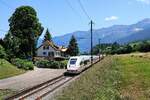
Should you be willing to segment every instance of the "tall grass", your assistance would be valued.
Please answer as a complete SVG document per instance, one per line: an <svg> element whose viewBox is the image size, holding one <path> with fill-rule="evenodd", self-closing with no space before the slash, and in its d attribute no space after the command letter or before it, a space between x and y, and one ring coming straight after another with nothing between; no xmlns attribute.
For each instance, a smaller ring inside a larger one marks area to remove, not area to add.
<svg viewBox="0 0 150 100"><path fill-rule="evenodd" d="M116 61L115 63L111 57L108 57L101 62L102 63L97 63L97 64L92 67L94 68L92 68L85 73L77 80L68 87L64 89L63 93L59 96L56 98L59 100L95 100L115 100L119 99L119 93L117 88L117 84L119 83L120 78L120 74L117 67L114 67L116 63Z"/></svg>
<svg viewBox="0 0 150 100"><path fill-rule="evenodd" d="M115 56L107 57L102 61L99 63L95 65L74 82L63 90L63 91L60 95L56 97L56 99L61 100L150 100L150 56L145 54L141 55L134 55L134 56L130 54L131 55L127 55Z"/></svg>

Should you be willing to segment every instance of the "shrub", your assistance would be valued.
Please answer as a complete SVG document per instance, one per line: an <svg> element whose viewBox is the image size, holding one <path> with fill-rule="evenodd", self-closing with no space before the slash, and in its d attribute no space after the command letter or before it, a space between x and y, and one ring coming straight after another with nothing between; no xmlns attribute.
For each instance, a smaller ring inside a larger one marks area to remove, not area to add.
<svg viewBox="0 0 150 100"><path fill-rule="evenodd" d="M42 60L40 61L36 61L36 66L43 68L47 66L48 66L48 61L46 60Z"/></svg>
<svg viewBox="0 0 150 100"><path fill-rule="evenodd" d="M13 64L19 68L27 70L33 70L34 68L34 64L30 61L17 58L11 60L12 64Z"/></svg>
<svg viewBox="0 0 150 100"><path fill-rule="evenodd" d="M60 62L60 68L67 68L67 63L63 62Z"/></svg>
<svg viewBox="0 0 150 100"><path fill-rule="evenodd" d="M65 61L61 61L61 64L62 68L67 68L67 66L68 60L63 60Z"/></svg>
<svg viewBox="0 0 150 100"><path fill-rule="evenodd" d="M36 64L37 67L44 68L51 68L55 69L66 68L67 65L63 62L59 61L52 61L44 60L40 60L42 61L37 61Z"/></svg>
<svg viewBox="0 0 150 100"><path fill-rule="evenodd" d="M62 68L60 66L60 62L56 61L51 61L51 66L50 64L51 68Z"/></svg>

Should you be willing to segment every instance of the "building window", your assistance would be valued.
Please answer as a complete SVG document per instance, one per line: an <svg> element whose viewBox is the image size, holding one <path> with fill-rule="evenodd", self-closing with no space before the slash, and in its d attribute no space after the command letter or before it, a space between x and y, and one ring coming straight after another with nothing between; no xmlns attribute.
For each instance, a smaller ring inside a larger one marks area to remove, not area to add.
<svg viewBox="0 0 150 100"><path fill-rule="evenodd" d="M43 46L43 50L45 50L45 46Z"/></svg>
<svg viewBox="0 0 150 100"><path fill-rule="evenodd" d="M56 57L57 56L57 52L55 52Z"/></svg>
<svg viewBox="0 0 150 100"><path fill-rule="evenodd" d="M61 56L61 52L59 52L60 57Z"/></svg>
<svg viewBox="0 0 150 100"><path fill-rule="evenodd" d="M54 52L50 52L47 54L51 57L54 57Z"/></svg>
<svg viewBox="0 0 150 100"><path fill-rule="evenodd" d="M46 52L43 52L43 55L46 55Z"/></svg>
<svg viewBox="0 0 150 100"><path fill-rule="evenodd" d="M61 56L59 51L56 52L57 56Z"/></svg>
<svg viewBox="0 0 150 100"><path fill-rule="evenodd" d="M47 49L48 50L49 50L49 46L43 46L43 50Z"/></svg>
<svg viewBox="0 0 150 100"><path fill-rule="evenodd" d="M49 50L49 46L47 46L48 51Z"/></svg>

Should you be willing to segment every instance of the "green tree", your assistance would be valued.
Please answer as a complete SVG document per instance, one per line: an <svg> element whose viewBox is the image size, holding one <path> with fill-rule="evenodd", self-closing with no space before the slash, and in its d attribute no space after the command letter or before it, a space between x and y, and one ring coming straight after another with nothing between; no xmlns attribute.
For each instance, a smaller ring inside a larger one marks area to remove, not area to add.
<svg viewBox="0 0 150 100"><path fill-rule="evenodd" d="M100 53L105 53L110 54L111 52L110 48L111 49L112 48L112 44L110 43L103 43L101 44L99 46L99 44L93 47L93 54L97 54L95 55L99 54L99 50L100 48Z"/></svg>
<svg viewBox="0 0 150 100"><path fill-rule="evenodd" d="M5 35L5 37L3 41L4 41L4 48L5 48L9 62L10 61L10 59L15 57L19 57L19 55L18 54L20 50L19 51L20 39L16 37L12 36L12 34L9 32ZM24 55L22 54L22 55ZM23 53L23 52L22 52Z"/></svg>
<svg viewBox="0 0 150 100"><path fill-rule="evenodd" d="M150 50L150 43L146 42L148 41L143 41L140 45L139 51L142 52L149 52Z"/></svg>
<svg viewBox="0 0 150 100"><path fill-rule="evenodd" d="M43 26L42 28L41 23L39 23L39 18L38 20L36 12L32 7L28 6L22 6L18 8L17 8L13 14L10 18L9 20L9 24L10 28L9 31L13 37L14 42L19 41L19 45L18 43L19 48L16 56L24 56L25 54L25 57L31 56L35 55L36 45L37 41L43 30ZM11 41L10 38L9 40Z"/></svg>
<svg viewBox="0 0 150 100"><path fill-rule="evenodd" d="M116 51L115 50L116 54L122 54L131 53L133 51L132 47L128 44L126 45L120 46Z"/></svg>
<svg viewBox="0 0 150 100"><path fill-rule="evenodd" d="M117 42L114 42L112 45L111 50L111 54L115 54L117 50L120 46Z"/></svg>
<svg viewBox="0 0 150 100"><path fill-rule="evenodd" d="M76 38L72 35L71 39L68 46L68 50L67 53L71 56L77 56L79 53L79 49L78 44Z"/></svg>
<svg viewBox="0 0 150 100"><path fill-rule="evenodd" d="M4 42L2 38L0 38L0 45L4 46Z"/></svg>
<svg viewBox="0 0 150 100"><path fill-rule="evenodd" d="M3 47L0 45L0 58L6 59L6 53Z"/></svg>
<svg viewBox="0 0 150 100"><path fill-rule="evenodd" d="M45 42L47 40L52 41L52 38L50 33L48 29L47 29L44 37L44 41L42 42Z"/></svg>
<svg viewBox="0 0 150 100"><path fill-rule="evenodd" d="M125 47L126 49L126 53L131 53L133 49L132 48L128 43Z"/></svg>

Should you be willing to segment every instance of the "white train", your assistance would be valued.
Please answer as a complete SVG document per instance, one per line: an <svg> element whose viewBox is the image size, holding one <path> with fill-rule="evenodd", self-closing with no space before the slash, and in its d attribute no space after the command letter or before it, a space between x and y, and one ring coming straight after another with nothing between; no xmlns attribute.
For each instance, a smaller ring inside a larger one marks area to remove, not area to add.
<svg viewBox="0 0 150 100"><path fill-rule="evenodd" d="M70 57L70 58L67 65L67 73L76 74L80 73L81 72L86 68L89 67L87 65L91 64L91 56L89 55L84 55L82 56L76 56ZM98 56L93 56L93 61L94 61L100 57Z"/></svg>

